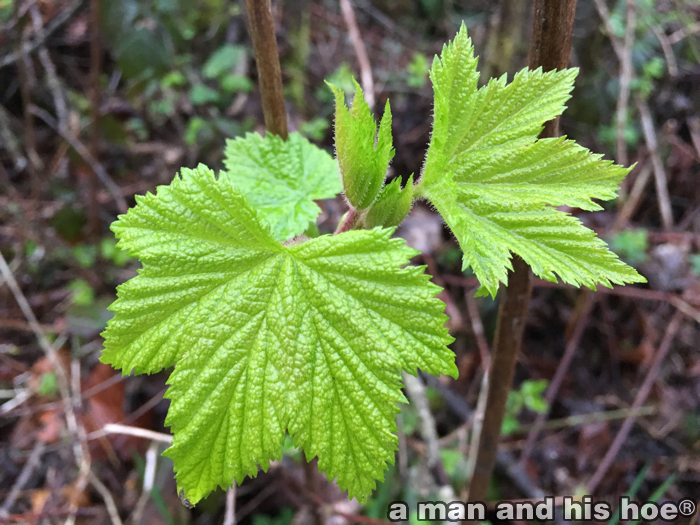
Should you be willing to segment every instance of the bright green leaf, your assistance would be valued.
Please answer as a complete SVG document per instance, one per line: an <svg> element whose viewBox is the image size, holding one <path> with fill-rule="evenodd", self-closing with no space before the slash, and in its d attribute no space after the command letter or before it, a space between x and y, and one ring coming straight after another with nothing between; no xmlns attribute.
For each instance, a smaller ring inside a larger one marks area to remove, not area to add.
<svg viewBox="0 0 700 525"><path fill-rule="evenodd" d="M312 144L298 133L291 133L286 142L274 135L263 136L249 132L245 137L227 141L224 163L231 179L246 196L253 207L261 212L271 226L275 239L282 241L303 233L311 220L315 221L321 210L313 201L332 198L342 191L337 164L329 154Z"/></svg>
<svg viewBox="0 0 700 525"><path fill-rule="evenodd" d="M238 64L246 58L246 52L244 47L228 44L226 44L213 53L206 62L202 70L202 74L207 78L218 78L228 73L232 73Z"/></svg>
<svg viewBox="0 0 700 525"><path fill-rule="evenodd" d="M345 94L341 89L329 84L336 97L335 130L335 146L346 196L352 205L361 210L369 207L378 195L383 185L389 163L394 154L391 133L391 114L388 101L377 132L376 123L359 84L355 83L356 89L352 105L349 110L345 104Z"/></svg>
<svg viewBox="0 0 700 525"><path fill-rule="evenodd" d="M94 245L88 244L76 245L72 250L73 255L75 259L81 267L85 268L89 268L93 267L96 261L97 253L97 247Z"/></svg>
<svg viewBox="0 0 700 525"><path fill-rule="evenodd" d="M72 300L75 305L91 305L94 301L94 290L84 279L76 279L68 284L67 288L72 292Z"/></svg>
<svg viewBox="0 0 700 525"><path fill-rule="evenodd" d="M417 88L421 88L425 86L430 68L427 57L422 53L416 53L407 67L408 76L407 83L410 87Z"/></svg>
<svg viewBox="0 0 700 525"><path fill-rule="evenodd" d="M194 145L197 141L199 132L208 126L207 122L203 118L196 116L191 119L188 123L184 138L185 142L190 145Z"/></svg>
<svg viewBox="0 0 700 525"><path fill-rule="evenodd" d="M112 261L116 265L122 267L131 259L128 253L116 246L116 241L111 238L105 238L101 240L100 245L101 252L103 257Z"/></svg>
<svg viewBox="0 0 700 525"><path fill-rule="evenodd" d="M51 371L42 375L40 379L40 383L37 392L40 395L50 395L52 396L57 393L58 389L57 380L55 372Z"/></svg>
<svg viewBox="0 0 700 525"><path fill-rule="evenodd" d="M413 177L411 176L402 190L401 187L401 178L397 177L390 183L383 188L378 197L367 212L364 221L366 228L371 228L379 226L384 227L398 226L407 215L411 208L413 197Z"/></svg>
<svg viewBox="0 0 700 525"><path fill-rule="evenodd" d="M241 92L250 93L253 88L253 83L248 77L240 75L230 74L231 75L226 75L221 78L220 82L222 90L227 93L232 93Z"/></svg>
<svg viewBox="0 0 700 525"><path fill-rule="evenodd" d="M480 293L495 295L500 281L505 283L512 253L519 255L531 266L535 274L547 280L556 281L556 274L565 282L594 288L597 283L609 286L613 283L644 282L644 278L620 261L592 231L587 229L574 217L553 207L563 205L590 210L601 209L592 199L612 200L628 169L602 161L600 157L564 138L536 140L544 123L560 114L572 88L577 70L552 71L522 70L509 85L504 76L477 90L478 71L472 45L463 26L453 42L443 48L442 55L434 61L431 73L435 95L434 127L423 175L416 191L427 197L442 215L457 238L464 253L463 268L472 267L482 286Z"/></svg>
<svg viewBox="0 0 700 525"><path fill-rule="evenodd" d="M189 94L190 102L194 105L203 105L211 103L218 103L220 99L219 93L213 89L203 84L195 84L191 89Z"/></svg>
<svg viewBox="0 0 700 525"><path fill-rule="evenodd" d="M179 486L193 504L220 485L224 487L267 468L270 460L280 459L286 429L309 458L319 456L319 467L352 496L366 497L394 457L396 403L405 401L401 392L400 371L457 374L453 354L445 346L452 341L445 327L444 304L434 297L438 289L420 267L405 266L416 251L391 236L393 229L353 231L333 236L325 235L300 244L280 245L230 177L201 166L195 170L183 169L171 184L137 199L138 204L112 226L121 247L138 256L144 266L139 275L118 288L118 300L110 307L116 316L108 324L102 360L124 370L151 373L175 364L167 397L172 400L166 422L174 433L173 446L165 453L173 459Z"/></svg>
<svg viewBox="0 0 700 525"><path fill-rule="evenodd" d="M635 265L645 261L647 256L646 252L648 248L648 232L644 229L639 229L635 230L626 230L618 232L611 236L610 241L610 246L613 251L618 254L630 264Z"/></svg>
<svg viewBox="0 0 700 525"><path fill-rule="evenodd" d="M688 259L690 263L691 267L691 271L694 275L699 276L700 276L700 254L693 254L688 256Z"/></svg>
<svg viewBox="0 0 700 525"><path fill-rule="evenodd" d="M312 140L321 141L326 137L326 131L329 127L330 123L328 119L322 117L318 117L305 122L302 122L299 127L299 132L303 135Z"/></svg>

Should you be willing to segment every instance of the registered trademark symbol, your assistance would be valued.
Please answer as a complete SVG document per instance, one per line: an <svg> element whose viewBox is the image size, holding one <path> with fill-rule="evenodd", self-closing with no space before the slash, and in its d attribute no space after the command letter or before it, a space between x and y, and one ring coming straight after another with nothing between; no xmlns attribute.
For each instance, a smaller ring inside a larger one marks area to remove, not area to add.
<svg viewBox="0 0 700 525"><path fill-rule="evenodd" d="M685 517L689 517L694 515L696 511L696 505L695 501L689 498L685 498L680 501L678 505L678 509L681 515Z"/></svg>

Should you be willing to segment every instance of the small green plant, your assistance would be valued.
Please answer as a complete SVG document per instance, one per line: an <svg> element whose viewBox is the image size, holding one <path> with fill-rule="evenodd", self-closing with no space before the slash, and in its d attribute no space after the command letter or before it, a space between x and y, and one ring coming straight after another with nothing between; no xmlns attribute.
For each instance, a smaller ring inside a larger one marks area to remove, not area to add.
<svg viewBox="0 0 700 525"><path fill-rule="evenodd" d="M431 283L424 267L406 266L417 252L392 235L416 199L426 199L440 212L461 244L464 269L471 267L481 284L480 293L494 295L507 275L513 252L523 258L541 278L588 286L645 281L578 220L555 207L563 204L589 210L601 209L592 199L613 199L626 170L563 138L536 140L544 123L562 113L577 71L520 71L509 85L505 76L480 89L473 47L464 27L434 61L430 74L435 94L433 134L422 174L401 187L399 178L385 186L386 171L393 154L390 109L388 103L378 128L358 86L350 109L345 104L343 90L336 88L335 136L337 161L296 133L287 139L250 134L227 143L223 170L218 176L206 166L182 170L171 183L136 199L138 204L112 225L120 246L144 265L138 276L120 286L105 338L102 361L128 372L151 373L173 366L167 397L172 400L166 422L174 433L173 445L164 453L173 459L178 485L193 504L214 490L268 468L270 461L281 457L286 435L346 491L364 500L394 460L397 402L407 402L401 390L401 372L458 375L438 286ZM343 190L350 207L334 235L303 236L320 212L315 200L333 197Z"/></svg>
<svg viewBox="0 0 700 525"><path fill-rule="evenodd" d="M94 290L84 279L76 279L67 284L67 288L71 291L73 304L80 305L89 305L94 303Z"/></svg>
<svg viewBox="0 0 700 525"><path fill-rule="evenodd" d="M648 248L648 232L644 229L636 230L624 230L613 235L610 239L610 245L612 250L617 253L626 261L632 265L636 265L645 261L647 257L646 252Z"/></svg>
<svg viewBox="0 0 700 525"><path fill-rule="evenodd" d="M688 257L691 267L691 271L694 275L699 276L700 276L700 254L692 254L688 256Z"/></svg>
<svg viewBox="0 0 700 525"><path fill-rule="evenodd" d="M426 56L422 53L416 53L407 67L408 78L407 79L407 84L411 87L416 88L420 88L424 87L427 81L427 78L430 72L430 64Z"/></svg>
<svg viewBox="0 0 700 525"><path fill-rule="evenodd" d="M57 380L56 377L55 372L51 371L44 374L40 377L39 385L37 391L38 394L44 396L55 396L58 390Z"/></svg>
<svg viewBox="0 0 700 525"><path fill-rule="evenodd" d="M625 496L634 501L636 496L644 481L653 463L648 462L642 469L635 478ZM662 499L666 492L676 480L677 474L674 473L665 480L651 495L648 500L650 502L657 503ZM607 525L618 525L620 518L620 509L618 508L611 519L607 523ZM643 520L636 520L628 522L631 525L637 525Z"/></svg>
<svg viewBox="0 0 700 525"><path fill-rule="evenodd" d="M523 382L518 390L512 390L509 394L506 407L506 411L503 422L502 433L504 435L512 434L520 429L520 424L517 418L521 411L525 408L542 414L548 410L548 404L542 395L548 385L548 380L527 380Z"/></svg>

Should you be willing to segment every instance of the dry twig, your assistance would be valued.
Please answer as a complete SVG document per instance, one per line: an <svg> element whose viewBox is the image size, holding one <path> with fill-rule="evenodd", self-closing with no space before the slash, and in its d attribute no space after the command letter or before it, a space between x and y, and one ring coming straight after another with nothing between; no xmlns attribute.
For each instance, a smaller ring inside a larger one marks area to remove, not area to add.
<svg viewBox="0 0 700 525"><path fill-rule="evenodd" d="M27 300L14 277L1 252L0 253L0 272L30 325L56 376L58 389L63 401L68 428L71 433L76 439L73 444L76 460L80 463L85 460L85 451L83 447L85 440L84 429L80 432L78 422L71 399L71 393L67 376L59 360L55 349L47 339L42 330Z"/></svg>
<svg viewBox="0 0 700 525"><path fill-rule="evenodd" d="M589 290L584 288L579 299L583 304L574 331L566 345L563 356L558 365L556 372L547 389L545 399L547 402L547 411L539 413L533 426L529 433L520 457L519 464L524 468L547 418L550 409L557 395L569 368L589 320L589 318L593 303L593 293Z"/></svg>
<svg viewBox="0 0 700 525"><path fill-rule="evenodd" d="M28 108L30 113L40 118L56 132L66 140L93 170L112 196L122 214L128 212L128 205L119 188L109 176L106 171L102 166L92 155L86 146L78 139L74 137L68 130L61 128L54 118L46 111L36 106L32 105Z"/></svg>
<svg viewBox="0 0 700 525"><path fill-rule="evenodd" d="M689 26L683 28L673 33L668 37L668 41L671 45L675 44L679 42L685 38L696 33L700 32L700 22L697 22Z"/></svg>
<svg viewBox="0 0 700 525"><path fill-rule="evenodd" d="M440 485L449 485L449 481L444 472L440 455L440 449L435 422L430 409L425 390L425 386L419 377L415 377L405 372L404 371L403 376L404 384L408 397L418 414L420 425L420 433L424 441L426 452L425 456L428 469L432 472Z"/></svg>
<svg viewBox="0 0 700 525"><path fill-rule="evenodd" d="M636 23L636 0L626 0L626 26L624 42L620 59L619 95L616 114L617 122L616 133L617 163L623 166L627 166L628 162L627 147L625 133L631 80L633 75L632 56ZM626 186L621 184L621 193Z"/></svg>
<svg viewBox="0 0 700 525"><path fill-rule="evenodd" d="M5 500L0 508L0 518L5 518L9 516L9 512L28 481L34 470L38 466L41 456L44 451L45 444L42 440L37 440L22 470L16 479Z"/></svg>
<svg viewBox="0 0 700 525"><path fill-rule="evenodd" d="M664 337L655 354L654 359L641 386L638 391L631 407L633 411L640 409L648 397L659 373L663 362L671 346L673 340L681 325L681 313L677 311L667 326ZM592 477L587 484L588 493L592 495L605 476L625 441L636 419L636 414L632 414L627 417L603 459Z"/></svg>
<svg viewBox="0 0 700 525"><path fill-rule="evenodd" d="M21 50L4 56L0 58L0 69L12 64L20 59L22 55L29 55L45 43L46 39L50 37L59 29L65 25L82 6L84 0L76 0L68 7L55 16L47 26L41 37L37 36L32 42L24 44Z"/></svg>
<svg viewBox="0 0 700 525"><path fill-rule="evenodd" d="M120 434L129 435L164 443L172 443L173 438L171 435L157 432L145 429L118 424L106 424L103 428L88 435L87 438L90 440L97 439L108 434Z"/></svg>
<svg viewBox="0 0 700 525"><path fill-rule="evenodd" d="M236 497L236 485L234 481L232 486L227 490L226 496L226 500L225 515L223 525L235 525L236 521L235 509Z"/></svg>
<svg viewBox="0 0 700 525"><path fill-rule="evenodd" d="M594 4L605 27L605 30L609 38L614 51L618 58L621 60L624 54L623 45L617 37L613 26L611 22L612 17L604 0L594 0Z"/></svg>
<svg viewBox="0 0 700 525"><path fill-rule="evenodd" d="M666 230L670 230L673 226L673 217L668 189L667 177L658 150L656 135L650 111L646 100L637 97L637 106L640 113L641 122L646 143L650 155L655 177L657 196L663 225Z"/></svg>
<svg viewBox="0 0 700 525"><path fill-rule="evenodd" d="M652 173L652 165L648 163L643 165L633 184L632 188L626 201L618 213L612 228L613 231L620 230L625 227L636 210L643 195L644 190L648 181Z"/></svg>
<svg viewBox="0 0 700 525"><path fill-rule="evenodd" d="M465 293L465 299L468 313L470 317L472 328L476 341L482 363L482 367L485 373L489 370L490 353L488 343L485 337L483 325L477 302L474 296L474 290L467 290Z"/></svg>
<svg viewBox="0 0 700 525"><path fill-rule="evenodd" d="M91 484L100 494L103 499L112 523L112 525L122 525L122 521L119 515L113 496L107 488L97 476L92 472L90 472L89 479Z"/></svg>
<svg viewBox="0 0 700 525"><path fill-rule="evenodd" d="M155 480L159 441L152 441L146 453L146 462L143 480L142 492L136 505L134 511L129 519L130 525L138 525L141 521L146 505L151 495Z"/></svg>
<svg viewBox="0 0 700 525"><path fill-rule="evenodd" d="M374 84L371 67L365 46L360 33L352 5L351 0L340 0L342 14L348 28L348 32L350 40L358 60L361 74L361 82L367 104L369 105L370 109L374 107L375 99Z"/></svg>
<svg viewBox="0 0 700 525"><path fill-rule="evenodd" d="M58 119L59 125L67 128L68 124L68 112L63 92L61 88L56 69L44 44L45 42L44 29L41 14L37 5L33 4L29 11L32 21L33 28L37 39L43 43L39 47L39 57L46 74L47 83L52 94Z"/></svg>
<svg viewBox="0 0 700 525"><path fill-rule="evenodd" d="M660 42L666 61L669 74L673 77L677 76L678 70L677 62L673 51L670 40L663 32L663 31L655 26L651 26L652 31Z"/></svg>

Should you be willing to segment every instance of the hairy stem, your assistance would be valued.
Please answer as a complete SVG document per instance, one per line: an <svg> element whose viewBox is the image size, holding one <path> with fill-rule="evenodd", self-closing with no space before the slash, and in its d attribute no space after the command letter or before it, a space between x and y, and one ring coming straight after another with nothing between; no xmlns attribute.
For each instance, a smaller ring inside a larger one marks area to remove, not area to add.
<svg viewBox="0 0 700 525"><path fill-rule="evenodd" d="M510 391L526 318L532 285L532 275L529 266L516 255L513 259L513 271L509 274L507 287L502 289L492 356L484 391L486 398L484 403L480 429L474 432L471 449L471 472L467 501L484 501L495 462L498 443L508 395ZM576 0L535 0L533 31L530 52L530 69L541 67L546 71L567 68L569 58ZM558 135L558 118L547 123L540 137L554 137Z"/></svg>
<svg viewBox="0 0 700 525"><path fill-rule="evenodd" d="M353 229L358 218L357 211L356 209L351 207L345 215L338 226L334 234L342 233Z"/></svg>
<svg viewBox="0 0 700 525"><path fill-rule="evenodd" d="M275 33L274 23L271 10L270 0L246 0L250 31L258 74L258 79L262 100L265 123L267 131L286 139L288 135L287 120L283 91L279 56Z"/></svg>

